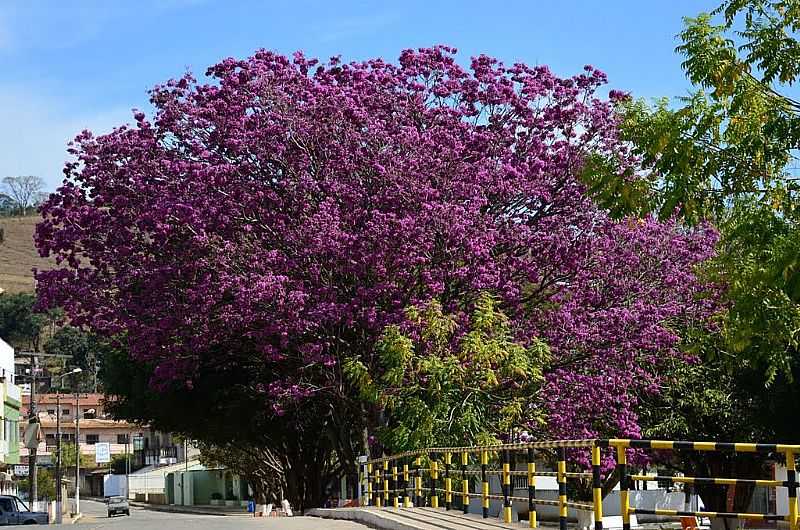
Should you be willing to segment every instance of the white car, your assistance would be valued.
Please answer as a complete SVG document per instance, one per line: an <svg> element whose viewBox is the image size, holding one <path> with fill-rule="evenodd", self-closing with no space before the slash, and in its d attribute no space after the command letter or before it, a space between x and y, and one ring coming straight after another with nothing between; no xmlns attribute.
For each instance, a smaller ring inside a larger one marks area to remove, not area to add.
<svg viewBox="0 0 800 530"><path fill-rule="evenodd" d="M118 514L122 514L130 516L130 512L128 500L126 498L119 496L116 496L107 498L107 508L108 518Z"/></svg>

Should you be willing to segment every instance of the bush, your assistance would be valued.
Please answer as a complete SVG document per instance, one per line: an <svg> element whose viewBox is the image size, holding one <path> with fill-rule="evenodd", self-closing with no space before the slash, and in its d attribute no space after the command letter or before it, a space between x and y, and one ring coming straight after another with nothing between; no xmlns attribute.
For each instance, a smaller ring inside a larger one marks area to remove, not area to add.
<svg viewBox="0 0 800 530"><path fill-rule="evenodd" d="M126 474L126 455L122 454L112 455L111 461L110 465L112 473L117 474ZM132 472L134 470L133 461L133 456L129 454L127 457L128 461L130 462L129 467Z"/></svg>
<svg viewBox="0 0 800 530"><path fill-rule="evenodd" d="M47 499L52 500L56 498L55 480L50 471L39 467L37 471L38 485L38 494L39 500ZM20 492L29 492L29 479L24 479L19 481L18 487Z"/></svg>

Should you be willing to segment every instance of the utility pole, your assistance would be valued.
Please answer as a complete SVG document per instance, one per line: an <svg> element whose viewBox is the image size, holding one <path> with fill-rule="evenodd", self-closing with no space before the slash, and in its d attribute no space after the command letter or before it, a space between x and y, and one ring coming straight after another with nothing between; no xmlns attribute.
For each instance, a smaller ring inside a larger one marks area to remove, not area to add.
<svg viewBox="0 0 800 530"><path fill-rule="evenodd" d="M128 450L131 439L131 432L129 431L126 437L125 450L125 458L126 480L126 489L125 494L126 499L130 499L129 492L129 486L130 464L130 459Z"/></svg>
<svg viewBox="0 0 800 530"><path fill-rule="evenodd" d="M76 383L75 401L76 407L75 421L76 431L75 449L76 453L75 476L75 515L80 514L80 460L81 452L80 448L79 427L80 410L79 403L79 390Z"/></svg>
<svg viewBox="0 0 800 530"><path fill-rule="evenodd" d="M29 448L29 475L30 479L29 494L29 498L33 510L36 510L35 506L38 500L38 487L37 464L37 448ZM29 423L38 423L38 417L36 409L36 385L37 357L34 352L31 355L31 389L29 413Z"/></svg>
<svg viewBox="0 0 800 530"><path fill-rule="evenodd" d="M81 368L76 368L69 372L58 376L58 383L56 395L57 403L56 409L57 437L56 477L56 523L60 525L63 521L63 516L62 479L62 446L61 421L61 404L60 400L61 388L64 378L70 375L76 374L82 372Z"/></svg>
<svg viewBox="0 0 800 530"><path fill-rule="evenodd" d="M19 352L19 355L30 356L31 376L31 388L28 425L39 423L36 406L36 396L37 382L36 378L38 369L37 359L40 357L69 358L72 356L56 354L48 354L36 352ZM29 455L28 462L30 483L29 490L29 499L32 509L38 501L38 485L37 462L37 447L29 447Z"/></svg>
<svg viewBox="0 0 800 530"><path fill-rule="evenodd" d="M56 410L57 438L56 476L56 524L62 524L63 520L62 506L63 506L61 481L62 473L62 445L61 422L60 424L61 414L60 389L59 387L56 394L57 402Z"/></svg>

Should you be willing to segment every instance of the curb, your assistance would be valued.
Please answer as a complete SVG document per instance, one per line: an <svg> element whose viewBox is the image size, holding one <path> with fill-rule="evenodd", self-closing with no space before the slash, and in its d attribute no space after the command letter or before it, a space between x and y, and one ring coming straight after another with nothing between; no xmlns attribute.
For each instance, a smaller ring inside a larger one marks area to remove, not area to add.
<svg viewBox="0 0 800 530"><path fill-rule="evenodd" d="M332 509L317 508L308 510L302 515L326 519L349 520L363 524L372 528L387 530L419 530L423 527L383 517L378 513L371 511L338 508Z"/></svg>
<svg viewBox="0 0 800 530"><path fill-rule="evenodd" d="M129 502L130 506L152 511L200 515L210 515L224 517L252 517L252 514L245 512L238 513L234 512L229 513L212 510L200 509L194 509L186 507L173 505L158 505L136 502Z"/></svg>
<svg viewBox="0 0 800 530"><path fill-rule="evenodd" d="M79 513L73 518L71 520L70 524L75 524L84 517L84 514L83 513Z"/></svg>

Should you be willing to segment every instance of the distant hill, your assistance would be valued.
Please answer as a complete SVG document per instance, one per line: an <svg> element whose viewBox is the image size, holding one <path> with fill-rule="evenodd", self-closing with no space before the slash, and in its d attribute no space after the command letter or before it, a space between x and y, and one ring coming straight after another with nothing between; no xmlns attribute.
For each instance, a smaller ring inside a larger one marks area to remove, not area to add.
<svg viewBox="0 0 800 530"><path fill-rule="evenodd" d="M0 245L0 287L10 293L25 292L31 292L35 289L32 269L35 267L40 270L54 268L54 261L40 258L33 242L33 236L36 224L40 218L36 215L23 217L0 217L0 227L4 232L4 240Z"/></svg>

